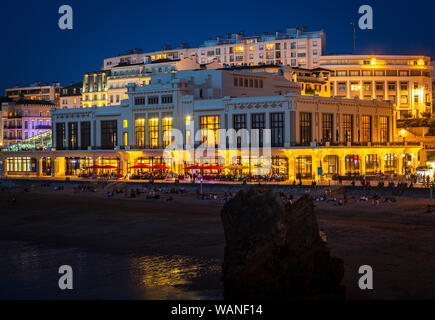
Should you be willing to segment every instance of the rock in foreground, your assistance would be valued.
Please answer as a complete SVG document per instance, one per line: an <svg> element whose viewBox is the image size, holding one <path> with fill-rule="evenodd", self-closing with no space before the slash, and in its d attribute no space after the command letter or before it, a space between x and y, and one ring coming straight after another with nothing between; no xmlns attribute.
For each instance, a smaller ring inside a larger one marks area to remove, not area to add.
<svg viewBox="0 0 435 320"><path fill-rule="evenodd" d="M345 295L345 290L341 283L344 273L343 260L332 257L326 243L321 239L312 201L308 196L304 196L293 204L285 206L277 196L271 192L260 193L252 188L247 191L240 191L234 199L226 203L221 213L224 228L226 243L223 270L224 293L225 299L344 299Z"/></svg>

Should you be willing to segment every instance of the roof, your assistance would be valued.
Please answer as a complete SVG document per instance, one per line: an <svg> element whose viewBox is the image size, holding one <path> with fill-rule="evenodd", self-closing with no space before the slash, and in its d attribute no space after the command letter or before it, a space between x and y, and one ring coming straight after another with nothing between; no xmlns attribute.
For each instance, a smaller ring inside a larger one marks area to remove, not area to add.
<svg viewBox="0 0 435 320"><path fill-rule="evenodd" d="M120 63L112 67L112 68L121 67L134 66L139 65L143 65L144 63L145 62L136 63L120 62Z"/></svg>
<svg viewBox="0 0 435 320"><path fill-rule="evenodd" d="M36 105L48 105L55 106L55 104L51 102L43 100L34 100L24 99L20 99L20 100L13 102L16 105L31 105L29 104Z"/></svg>
<svg viewBox="0 0 435 320"><path fill-rule="evenodd" d="M175 62L182 60L180 59L159 59L157 60L151 61L151 62L147 64L156 64L160 63Z"/></svg>
<svg viewBox="0 0 435 320"><path fill-rule="evenodd" d="M253 69L272 68L279 68L283 67L281 65L273 64L263 64L263 65L245 66L228 66L218 69L221 70L236 70Z"/></svg>

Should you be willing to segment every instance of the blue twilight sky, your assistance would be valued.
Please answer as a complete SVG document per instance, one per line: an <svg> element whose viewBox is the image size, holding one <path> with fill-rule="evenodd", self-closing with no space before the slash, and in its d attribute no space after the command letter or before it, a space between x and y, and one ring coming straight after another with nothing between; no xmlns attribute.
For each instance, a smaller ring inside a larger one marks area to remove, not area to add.
<svg viewBox="0 0 435 320"><path fill-rule="evenodd" d="M362 5L371 5L374 12L374 31L357 30L357 53L423 54L435 57L435 39L432 35L435 25L434 13L435 5L434 0L421 0L415 3L404 0L381 0L368 1L364 0L252 1L239 0L201 1L146 1L52 0L22 1L1 1L0 8L0 34L1 38L0 63L0 96L4 94L5 88L38 80L49 82L59 81L64 85L81 80L83 73L100 69L105 58L119 54L133 48L141 48L147 51L159 50L165 44L170 44L174 47L185 41L195 47L207 39L233 32L244 31L246 35L259 34L265 31L273 32L287 27L306 26L311 30L325 29L327 36L327 53L351 53L353 45L351 21L359 22L358 8ZM58 27L58 8L64 4L71 5L74 11L74 30L62 32Z"/></svg>

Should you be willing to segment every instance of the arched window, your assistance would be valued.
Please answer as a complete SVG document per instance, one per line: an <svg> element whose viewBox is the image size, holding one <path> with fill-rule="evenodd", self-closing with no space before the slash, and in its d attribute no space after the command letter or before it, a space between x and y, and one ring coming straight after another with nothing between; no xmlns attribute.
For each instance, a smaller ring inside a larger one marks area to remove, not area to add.
<svg viewBox="0 0 435 320"><path fill-rule="evenodd" d="M384 173L394 174L397 170L397 155L395 154L386 154L384 158Z"/></svg>
<svg viewBox="0 0 435 320"><path fill-rule="evenodd" d="M379 155L373 154L369 155L367 155L365 161L365 173L368 174L375 174L379 171L380 167L380 160L378 156Z"/></svg>
<svg viewBox="0 0 435 320"><path fill-rule="evenodd" d="M347 175L359 175L360 173L360 156L358 155L347 155L345 158L345 170Z"/></svg>
<svg viewBox="0 0 435 320"><path fill-rule="evenodd" d="M322 169L323 173L327 175L331 175L338 174L339 172L339 160L338 156L334 155L328 155L324 157L322 165Z"/></svg>
<svg viewBox="0 0 435 320"><path fill-rule="evenodd" d="M295 170L296 174L296 178L299 179L299 177L302 179L312 179L312 157L310 156L300 156L296 158L295 166L296 166Z"/></svg>

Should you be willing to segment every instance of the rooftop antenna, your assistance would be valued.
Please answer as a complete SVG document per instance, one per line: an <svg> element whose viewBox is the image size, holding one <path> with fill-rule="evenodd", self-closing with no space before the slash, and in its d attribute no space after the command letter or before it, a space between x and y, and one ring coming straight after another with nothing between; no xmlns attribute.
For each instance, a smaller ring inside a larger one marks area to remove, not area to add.
<svg viewBox="0 0 435 320"><path fill-rule="evenodd" d="M356 33L355 24L352 20L351 25L352 25L353 41L353 54L357 53L356 52Z"/></svg>

